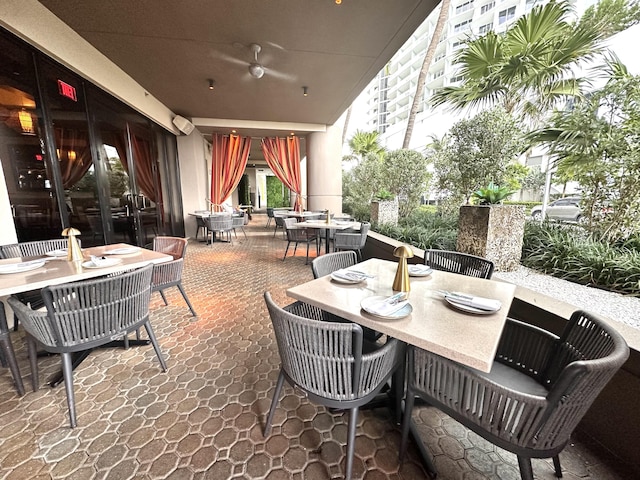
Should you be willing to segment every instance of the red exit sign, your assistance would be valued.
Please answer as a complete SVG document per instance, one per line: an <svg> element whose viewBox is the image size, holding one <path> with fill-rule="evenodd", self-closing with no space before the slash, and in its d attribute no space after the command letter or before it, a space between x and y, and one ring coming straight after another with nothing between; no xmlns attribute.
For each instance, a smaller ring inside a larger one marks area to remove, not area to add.
<svg viewBox="0 0 640 480"><path fill-rule="evenodd" d="M62 81L63 80L58 80L59 93L63 96L77 102L77 96L75 87Z"/></svg>

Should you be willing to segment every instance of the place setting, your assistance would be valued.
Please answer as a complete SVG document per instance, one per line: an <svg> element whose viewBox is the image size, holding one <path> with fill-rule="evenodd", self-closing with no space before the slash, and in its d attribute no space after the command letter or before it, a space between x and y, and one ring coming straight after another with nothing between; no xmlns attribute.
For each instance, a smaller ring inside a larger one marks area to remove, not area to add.
<svg viewBox="0 0 640 480"><path fill-rule="evenodd" d="M502 305L499 300L457 292L439 291L437 292L443 296L443 298L447 304L457 310L478 315L489 315L499 311Z"/></svg>
<svg viewBox="0 0 640 480"><path fill-rule="evenodd" d="M408 266L408 275L411 277L425 277L431 275L433 271L433 269L427 265L419 264L412 264Z"/></svg>
<svg viewBox="0 0 640 480"><path fill-rule="evenodd" d="M119 264L123 261L121 258L113 257L97 256L91 255L90 260L82 263L82 267L91 269L100 268L105 268L114 266Z"/></svg>
<svg viewBox="0 0 640 480"><path fill-rule="evenodd" d="M140 248L138 247L132 246L129 246L125 247L120 247L104 251L102 255L130 255L135 253L139 253Z"/></svg>
<svg viewBox="0 0 640 480"><path fill-rule="evenodd" d="M368 274L364 272L347 269L340 269L335 271L330 274L331 279L338 283L347 284L356 284L361 283L365 281L369 278L374 278L373 276Z"/></svg>
<svg viewBox="0 0 640 480"><path fill-rule="evenodd" d="M6 274L21 273L26 272L37 269L43 267L46 263L48 259L38 259L24 262L14 263L0 265L0 274Z"/></svg>
<svg viewBox="0 0 640 480"><path fill-rule="evenodd" d="M365 298L361 301L361 308L367 313L381 319L401 319L406 317L412 313L413 308L409 301L407 292L401 292L388 297L382 296L373 296Z"/></svg>

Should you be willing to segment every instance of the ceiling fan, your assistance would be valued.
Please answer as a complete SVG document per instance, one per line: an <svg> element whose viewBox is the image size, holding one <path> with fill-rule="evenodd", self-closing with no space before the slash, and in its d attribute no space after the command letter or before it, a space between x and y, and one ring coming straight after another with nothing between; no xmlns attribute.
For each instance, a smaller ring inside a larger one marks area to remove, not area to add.
<svg viewBox="0 0 640 480"><path fill-rule="evenodd" d="M265 71L264 67L258 62L258 54L261 52L262 48L259 44L253 43L248 47L254 54L254 62L250 63L248 69L250 74L254 77L259 79L264 75Z"/></svg>
<svg viewBox="0 0 640 480"><path fill-rule="evenodd" d="M217 54L216 56L221 59L230 63L247 67L248 73L247 78L254 78L259 79L266 75L272 77L288 81L294 81L298 78L296 76L280 72L273 69L262 64L258 57L264 48L260 44L252 43L248 46L237 42L232 45L238 49L244 49L248 48L252 54L252 61L248 62L225 54ZM284 51L284 49L274 44L268 43L268 45L276 47Z"/></svg>

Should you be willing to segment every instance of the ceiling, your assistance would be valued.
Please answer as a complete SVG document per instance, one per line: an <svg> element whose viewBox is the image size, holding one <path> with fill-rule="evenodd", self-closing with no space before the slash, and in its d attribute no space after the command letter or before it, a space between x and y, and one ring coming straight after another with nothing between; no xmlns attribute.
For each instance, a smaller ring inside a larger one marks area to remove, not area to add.
<svg viewBox="0 0 640 480"><path fill-rule="evenodd" d="M293 124L332 125L434 8L437 0L343 0L339 6L332 0L186 0L167 2L152 0L40 0L40 2L175 113L190 119L204 135L214 132L228 133L238 120L238 133L253 136L291 134ZM253 42L263 46L258 58L266 71L260 80L251 76L247 68L254 57L249 47ZM298 134L305 135L305 125L299 125ZM209 79L214 80L214 90L209 89ZM303 96L303 86L308 88L308 96ZM265 124L255 122L283 122Z"/></svg>

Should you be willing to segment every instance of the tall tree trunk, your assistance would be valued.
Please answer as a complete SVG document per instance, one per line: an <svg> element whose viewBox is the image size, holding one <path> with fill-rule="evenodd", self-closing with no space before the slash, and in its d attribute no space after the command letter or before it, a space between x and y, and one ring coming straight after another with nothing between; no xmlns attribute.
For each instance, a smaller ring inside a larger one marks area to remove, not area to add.
<svg viewBox="0 0 640 480"><path fill-rule="evenodd" d="M346 116L343 128L342 137L342 141L341 145L344 145L346 138L348 128L352 111L352 106L351 104L347 110L346 115Z"/></svg>
<svg viewBox="0 0 640 480"><path fill-rule="evenodd" d="M416 117L423 94L428 71L444 29L445 23L448 17L451 0L442 0L440 13L430 43L426 52L420 72L412 105L409 116L402 147L404 149L408 148L411 138Z"/></svg>

